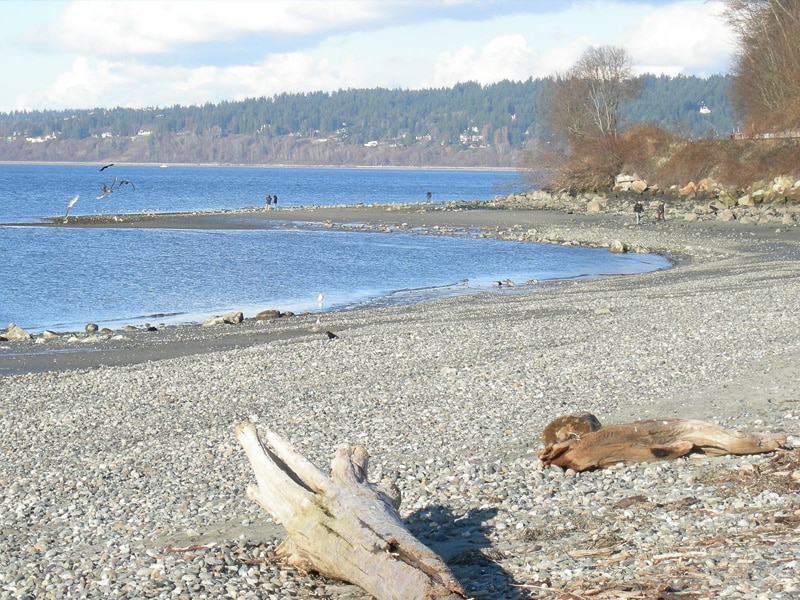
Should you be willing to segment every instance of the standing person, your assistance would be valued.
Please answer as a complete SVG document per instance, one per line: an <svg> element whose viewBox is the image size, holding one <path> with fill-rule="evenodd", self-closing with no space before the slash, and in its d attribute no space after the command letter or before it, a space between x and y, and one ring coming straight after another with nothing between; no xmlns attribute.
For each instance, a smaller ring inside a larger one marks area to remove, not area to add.
<svg viewBox="0 0 800 600"><path fill-rule="evenodd" d="M637 200L633 208L635 214L636 224L640 224L641 216L643 212L644 208L640 200Z"/></svg>
<svg viewBox="0 0 800 600"><path fill-rule="evenodd" d="M665 204L663 200L659 202L657 209L657 220L660 221L664 221L665 219Z"/></svg>
<svg viewBox="0 0 800 600"><path fill-rule="evenodd" d="M272 201L272 197L271 195L267 195L264 209L265 211L270 209L270 206Z"/></svg>
<svg viewBox="0 0 800 600"><path fill-rule="evenodd" d="M275 195L273 197L273 202L276 207L277 207L278 201L278 197L279 196Z"/></svg>

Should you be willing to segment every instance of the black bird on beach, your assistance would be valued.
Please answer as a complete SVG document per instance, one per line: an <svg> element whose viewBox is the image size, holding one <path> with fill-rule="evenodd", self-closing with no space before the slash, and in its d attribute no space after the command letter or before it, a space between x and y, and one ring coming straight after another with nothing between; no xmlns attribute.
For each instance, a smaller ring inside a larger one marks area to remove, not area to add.
<svg viewBox="0 0 800 600"><path fill-rule="evenodd" d="M117 181L116 176L109 187L104 183L102 183L102 189L100 195L98 195L96 199L101 199L113 192L113 188Z"/></svg>
<svg viewBox="0 0 800 600"><path fill-rule="evenodd" d="M103 166L99 169L101 172L108 168L115 165L113 164L115 163L111 163Z"/></svg>

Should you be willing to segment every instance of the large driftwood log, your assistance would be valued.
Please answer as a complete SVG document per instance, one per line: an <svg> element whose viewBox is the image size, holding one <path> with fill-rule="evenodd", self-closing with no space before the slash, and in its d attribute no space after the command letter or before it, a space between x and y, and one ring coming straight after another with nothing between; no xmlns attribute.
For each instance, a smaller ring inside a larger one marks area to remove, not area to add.
<svg viewBox="0 0 800 600"><path fill-rule="evenodd" d="M276 432L266 431L264 445L253 425L241 424L236 427L236 435L251 463L258 485L248 485L247 494L287 529L288 536L278 549L277 553L297 568L356 584L380 600L443 599L454 600L466 598L466 593L441 558L411 535L399 518L400 493L393 484L374 485L367 481L368 454L363 447L340 444L332 461L330 476L325 474L300 454Z"/></svg>
<svg viewBox="0 0 800 600"><path fill-rule="evenodd" d="M537 454L545 464L553 464L578 471L601 468L620 462L648 462L677 458L693 452L715 455L733 454L739 455L771 452L785 445L786 436L778 434L748 434L723 428L704 421L687 419L655 419L602 427L593 415L587 412L580 415L566 415L550 423L542 435L546 447Z"/></svg>

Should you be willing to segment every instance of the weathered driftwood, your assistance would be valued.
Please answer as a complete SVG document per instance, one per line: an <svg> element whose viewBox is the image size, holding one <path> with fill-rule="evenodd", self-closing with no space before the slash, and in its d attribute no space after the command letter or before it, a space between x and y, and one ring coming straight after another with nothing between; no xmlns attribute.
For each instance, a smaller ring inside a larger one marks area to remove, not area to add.
<svg viewBox="0 0 800 600"><path fill-rule="evenodd" d="M336 450L328 476L300 454L285 440L273 431L265 432L265 445L251 424L239 424L236 429L236 436L247 454L258 484L248 486L247 494L287 529L288 536L278 549L277 553L297 568L356 584L380 600L388 599L463 599L466 593L441 558L411 535L399 518L400 493L393 484L374 485L367 481L368 454L363 447L341 444Z"/></svg>
<svg viewBox="0 0 800 600"><path fill-rule="evenodd" d="M786 436L777 434L748 434L723 428L704 421L687 419L655 419L602 427L593 415L584 412L580 415L564 415L546 427L544 435L545 448L538 453L540 459L547 464L553 464L578 471L601 468L620 462L648 462L677 458L693 452L715 455L733 454L740 455L770 452L785 446ZM598 427L585 421L589 417L594 420Z"/></svg>

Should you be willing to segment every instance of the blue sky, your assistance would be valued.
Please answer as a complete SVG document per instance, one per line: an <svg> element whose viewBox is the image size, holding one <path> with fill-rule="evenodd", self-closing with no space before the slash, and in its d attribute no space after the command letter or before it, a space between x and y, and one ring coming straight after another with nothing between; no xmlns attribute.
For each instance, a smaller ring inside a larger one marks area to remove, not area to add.
<svg viewBox="0 0 800 600"><path fill-rule="evenodd" d="M0 3L0 111L108 107L146 107L199 104L295 92L378 87L412 89L449 86L466 81L485 83L543 77L568 69L588 46L613 45L628 49L638 72L705 75L728 72L734 40L722 17L722 3L712 0L262 0L258 1L128 0L13 0Z"/></svg>

